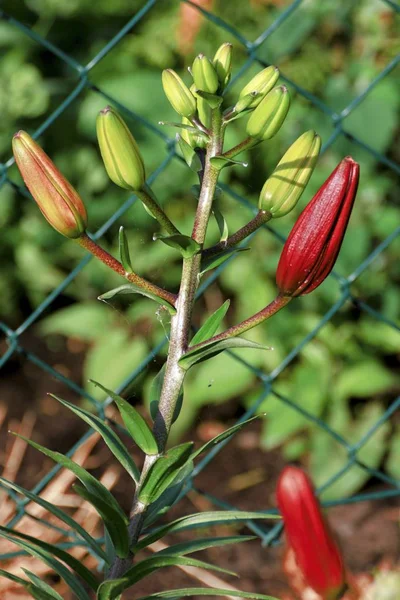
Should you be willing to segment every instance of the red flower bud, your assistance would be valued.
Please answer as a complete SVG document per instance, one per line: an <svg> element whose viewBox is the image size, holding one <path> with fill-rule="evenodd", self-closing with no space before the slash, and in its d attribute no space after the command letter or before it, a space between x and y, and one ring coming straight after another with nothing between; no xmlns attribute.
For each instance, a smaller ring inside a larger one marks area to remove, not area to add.
<svg viewBox="0 0 400 600"><path fill-rule="evenodd" d="M25 183L44 216L54 229L69 238L79 238L84 232L87 225L87 213L82 200L71 184L67 181L41 147L24 131L20 131L13 137L13 150L16 162Z"/></svg>
<svg viewBox="0 0 400 600"><path fill-rule="evenodd" d="M339 549L331 534L328 526L324 519L310 479L302 469L290 466L284 469L278 481L277 488L277 501L284 521L285 531L289 546L295 555L298 566L302 573L306 584L326 600L335 600L339 598L346 588L344 563Z"/></svg>
<svg viewBox="0 0 400 600"><path fill-rule="evenodd" d="M359 175L359 165L350 157L346 157L339 164L300 215L295 224L284 246L277 269L276 279L280 294L293 297L309 293L319 286L330 273L334 265L340 249L354 202L358 185Z"/></svg>

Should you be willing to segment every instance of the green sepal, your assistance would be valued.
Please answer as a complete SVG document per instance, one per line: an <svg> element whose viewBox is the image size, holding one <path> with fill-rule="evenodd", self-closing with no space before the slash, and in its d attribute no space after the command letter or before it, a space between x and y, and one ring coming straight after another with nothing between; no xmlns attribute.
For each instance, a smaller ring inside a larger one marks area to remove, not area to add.
<svg viewBox="0 0 400 600"><path fill-rule="evenodd" d="M154 378L151 384L150 391L150 400L149 404L150 408L150 414L154 422L157 415L159 401L161 396L161 392L165 374L166 363L164 363L160 370ZM176 403L172 420L172 424L176 421L179 416L183 403L183 391L181 390Z"/></svg>
<svg viewBox="0 0 400 600"><path fill-rule="evenodd" d="M231 437L233 435L238 431L239 431L246 425L254 420L265 415L257 415L233 426L230 428L219 434L207 442L192 454L191 458L193 460L203 453L210 449L212 447Z"/></svg>
<svg viewBox="0 0 400 600"><path fill-rule="evenodd" d="M128 243L126 235L122 225L119 230L119 249L121 262L126 272L133 273L133 268L131 262Z"/></svg>
<svg viewBox="0 0 400 600"><path fill-rule="evenodd" d="M109 580L102 583L99 588L97 594L97 600L114 600L123 592L145 577L149 575L158 569L173 566L191 566L213 571L221 572L226 574L236 576L234 572L221 568L205 562L190 558L175 556L161 556L155 555L143 560L132 567L126 572L124 576L119 579Z"/></svg>
<svg viewBox="0 0 400 600"><path fill-rule="evenodd" d="M214 341L207 343L197 348L190 349L183 355L179 361L180 366L184 369L187 370L195 364L211 358L226 350L238 348L251 348L253 349L268 350L272 348L263 346L255 342L239 337L230 338Z"/></svg>
<svg viewBox="0 0 400 600"><path fill-rule="evenodd" d="M118 514L102 499L97 495L79 484L76 483L72 486L76 494L92 505L100 515L109 534L115 549L116 555L121 558L126 558L129 554L129 542L128 523L126 517L123 518Z"/></svg>
<svg viewBox="0 0 400 600"><path fill-rule="evenodd" d="M164 455L158 458L150 468L141 486L138 497L140 501L147 505L157 500L172 482L180 470L188 460L192 451L193 443L189 442L172 448Z"/></svg>
<svg viewBox="0 0 400 600"><path fill-rule="evenodd" d="M234 597L257 600L279 600L275 597L269 596L252 592L234 591L230 589L216 588L210 588L186 588L163 591L146 596L138 598L138 600L163 600L164 598L173 600L177 600L184 597L188 597L193 598L197 596L209 596Z"/></svg>
<svg viewBox="0 0 400 600"><path fill-rule="evenodd" d="M30 501L34 502L65 523L75 532L82 537L95 554L107 562L107 557L100 545L87 532L79 523L61 509L46 500L40 496L29 491L15 483L0 477L0 484L13 490L27 497Z"/></svg>
<svg viewBox="0 0 400 600"><path fill-rule="evenodd" d="M262 519L280 519L280 515L274 515L265 513L242 511L238 510L226 511L213 511L197 513L191 515L187 515L161 526L154 531L143 538L135 545L135 553L156 541L163 538L167 534L190 529L201 528L208 528L214 524L221 523L225 524L243 522Z"/></svg>
<svg viewBox="0 0 400 600"><path fill-rule="evenodd" d="M206 100L209 105L212 109L216 109L217 108L221 105L223 101L222 97L217 95L202 91L203 90L196 89L195 94Z"/></svg>
<svg viewBox="0 0 400 600"><path fill-rule="evenodd" d="M174 234L167 236L160 234L155 234L153 237L154 240L159 240L163 242L163 243L180 251L181 255L185 258L189 258L196 254L200 251L201 247L197 242L190 237L182 234Z"/></svg>
<svg viewBox="0 0 400 600"><path fill-rule="evenodd" d="M158 446L150 428L145 420L136 409L123 398L94 380L88 380L101 389L111 397L117 406L123 421L130 435L139 448L145 453L149 455L158 454Z"/></svg>
<svg viewBox="0 0 400 600"><path fill-rule="evenodd" d="M199 157L195 151L182 137L178 135L177 138L178 144L181 151L183 157L190 169L197 173L202 170L202 164Z"/></svg>
<svg viewBox="0 0 400 600"><path fill-rule="evenodd" d="M211 165L220 171L224 168L238 165L243 167L247 167L248 163L240 161L236 161L232 159L224 157L225 156L219 155L221 156L215 156L210 159L210 163L213 164Z"/></svg>
<svg viewBox="0 0 400 600"><path fill-rule="evenodd" d="M250 248L230 248L220 252L209 258L203 258L201 264L199 275L200 277L207 272L219 266L231 258L235 254L241 252L250 250Z"/></svg>
<svg viewBox="0 0 400 600"><path fill-rule="evenodd" d="M53 394L48 394L52 397L73 412L97 432L98 432L107 446L123 467L137 484L140 478L140 473L133 460L129 452L116 433L97 416L83 409L68 402Z"/></svg>
<svg viewBox="0 0 400 600"><path fill-rule="evenodd" d="M172 316L176 313L176 309L170 303L154 294L143 289L139 287L132 283L128 283L118 287L111 290L99 296L98 300L105 302L107 302L115 297L119 295L140 294L151 299L155 301L159 304L165 307Z"/></svg>
<svg viewBox="0 0 400 600"><path fill-rule="evenodd" d="M216 332L218 328L225 316L230 304L230 300L228 299L211 315L207 319L205 322L199 329L191 340L190 345L193 346L201 343L213 336Z"/></svg>

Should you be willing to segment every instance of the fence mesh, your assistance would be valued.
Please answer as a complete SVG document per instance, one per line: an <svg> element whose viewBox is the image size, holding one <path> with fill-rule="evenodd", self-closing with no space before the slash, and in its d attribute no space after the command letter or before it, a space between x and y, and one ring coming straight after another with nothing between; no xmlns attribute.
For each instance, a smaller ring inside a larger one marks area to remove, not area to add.
<svg viewBox="0 0 400 600"><path fill-rule="evenodd" d="M352 285L400 234L400 227L396 227L347 278L331 274L340 290L340 296L316 325L271 373L267 375L246 362L247 367L252 370L260 382L262 391L258 399L247 411L243 419L251 417L267 396L273 395L283 403L313 422L344 448L348 458L346 465L326 482L320 492L328 488L356 465L385 484L385 489L372 493L363 493L326 503L326 505L345 504L366 500L376 500L400 495L400 483L380 470L371 468L359 459L359 452L375 433L394 413L400 406L400 397L394 400L382 415L364 435L354 443L345 439L325 422L311 414L293 400L278 393L273 386L283 371L341 308L348 300L373 318L398 331L399 326L353 293ZM149 184L174 160L180 160L175 151L174 139L167 136L160 128L145 120L95 85L90 80L91 70L114 49L119 42L156 6L158 0L149 0L103 48L86 65L82 65L34 31L0 9L0 17L18 30L32 42L40 45L64 63L76 76L75 87L64 100L44 121L34 134L35 139L48 129L72 103L76 102L85 90L90 89L157 134L167 146L169 150L167 157L149 179ZM63 281L18 328L11 330L5 322L0 322L0 329L7 338L8 348L0 360L0 366L4 366L13 354L18 353L92 403L94 409L101 418L105 418L104 411L111 399L101 404L85 390L22 345L20 338L55 301L91 260L91 256L85 256ZM315 96L282 74L283 78L318 111L322 111L330 120L333 128L332 136L324 143L323 152L341 136L345 136L353 144L360 147L396 174L400 174L400 166L346 130L344 119L356 110L360 104L370 93L400 62L399 54L389 62L382 70L349 105L339 112L332 109ZM247 53L247 60L236 77L240 76L255 63L268 66L257 57L257 51L264 43L302 4L302 0L296 0L282 11L273 23L253 41L244 38L239 31L217 16L186 0L182 0L192 5L217 27L226 30L229 35L234 37ZM264 545L273 544L279 537L282 528L280 524L268 527L250 523L250 527L257 534ZM137 378L166 344L165 338L116 390L119 394ZM137 199L132 195L120 209L107 220L99 230L92 234L93 239L101 238ZM196 466L193 476L185 491L195 488L195 478L224 447L226 442L218 445ZM6 163L0 165L0 187L11 185L23 195L28 196L26 189L20 188L9 177L9 168L14 164L11 157ZM27 502L8 491L16 502L17 511L9 526L14 527L24 515ZM250 211L255 211L255 207L228 186L223 184L224 191ZM60 468L55 467L34 487L33 492L38 493L51 481ZM226 266L225 262L200 288L197 294L202 295ZM235 508L220 499L197 490L217 506L228 509ZM380 0L397 16L400 12L400 6L392 0ZM70 451L70 456L87 438L92 432L88 431ZM270 233L274 228L264 226ZM244 363L243 358L234 357Z"/></svg>

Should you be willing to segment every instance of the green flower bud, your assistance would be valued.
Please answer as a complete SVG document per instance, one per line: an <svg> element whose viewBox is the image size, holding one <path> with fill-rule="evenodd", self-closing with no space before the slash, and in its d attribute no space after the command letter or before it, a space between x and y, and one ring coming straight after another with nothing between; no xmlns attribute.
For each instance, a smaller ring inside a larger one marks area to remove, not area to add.
<svg viewBox="0 0 400 600"><path fill-rule="evenodd" d="M259 209L271 212L273 218L281 217L287 214L294 208L301 196L312 174L317 161L321 146L321 138L313 131L308 131L303 134L291 145L278 164L272 175L266 181L261 191L259 199Z"/></svg>
<svg viewBox="0 0 400 600"><path fill-rule="evenodd" d="M290 98L288 90L285 86L275 87L270 93L269 92L251 115L248 121L246 130L248 135L261 141L269 139L275 135L280 128L284 121L288 112L290 104Z"/></svg>
<svg viewBox="0 0 400 600"><path fill-rule="evenodd" d="M235 106L235 111L240 112L246 109L252 109L256 108L271 89L272 89L279 77L279 72L278 68L274 66L270 66L263 70L254 77L251 80L240 92L238 101Z"/></svg>
<svg viewBox="0 0 400 600"><path fill-rule="evenodd" d="M197 108L199 117L201 122L205 127L210 128L211 126L212 110L208 101L198 95L197 100Z"/></svg>
<svg viewBox="0 0 400 600"><path fill-rule="evenodd" d="M118 113L110 107L107 107L100 112L97 118L96 127L99 146L103 161L108 175L113 182L121 188L133 190L139 190L145 185L145 170L143 161L138 146L127 125Z"/></svg>
<svg viewBox="0 0 400 600"><path fill-rule="evenodd" d="M226 42L220 46L215 55L213 59L213 65L216 71L220 84L222 88L226 87L230 79L231 75L232 51L233 47L231 43Z"/></svg>
<svg viewBox="0 0 400 600"><path fill-rule="evenodd" d="M180 115L189 119L196 114L196 102L194 97L177 73L171 69L163 70L162 77L162 84L166 95L174 110Z"/></svg>
<svg viewBox="0 0 400 600"><path fill-rule="evenodd" d="M87 213L82 200L76 191L61 173L40 146L24 131L20 131L13 137L13 151L16 162L25 183L44 216L53 228L66 237L74 239L81 237L87 226Z"/></svg>
<svg viewBox="0 0 400 600"><path fill-rule="evenodd" d="M199 54L195 59L192 66L192 76L197 89L208 93L213 94L217 91L219 83L217 73L210 60L203 54Z"/></svg>

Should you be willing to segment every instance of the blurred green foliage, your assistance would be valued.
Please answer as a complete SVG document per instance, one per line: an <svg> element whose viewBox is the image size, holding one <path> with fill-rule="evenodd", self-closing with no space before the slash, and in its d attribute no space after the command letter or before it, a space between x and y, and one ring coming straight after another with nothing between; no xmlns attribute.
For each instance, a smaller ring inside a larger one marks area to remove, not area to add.
<svg viewBox="0 0 400 600"><path fill-rule="evenodd" d="M171 66L183 75L196 51L212 54L222 41L233 42L237 69L247 60L244 50L230 33L205 19L189 57L178 53L179 2L160 2L88 73L93 89L85 89L40 137L42 145L84 198L89 211L91 232L101 226L128 198L128 193L116 188L106 176L95 141L95 120L98 111L107 103L96 87L157 127L159 120L177 120L162 92L160 70ZM328 423L345 438L354 443L367 431L399 391L400 379L395 373L400 349L400 336L395 330L349 303L305 346L299 356L279 375L273 390ZM316 0L302 3L256 52L259 59L277 65L282 73L338 113L355 100L400 50L394 12L381 0L320 2ZM134 370L166 333L152 302L138 298L129 306L113 308L92 300L105 291L120 284L119 278L92 260L55 302L35 330L45 336L61 334L88 342L82 381L92 378L113 389ZM52 231L33 203L8 184L0 189L1 318L14 327L30 314L82 258L82 250ZM3 57L0 63L0 159L9 160L11 135L20 127L32 132L60 105L78 84L77 72L5 21L0 21L0 44ZM350 138L340 134L321 158L307 190L295 212L273 224L274 231L286 235L305 204L343 156L350 153L361 165L361 189L335 272L347 277L400 222L397 174ZM87 64L144 4L138 0L25 0L4 0L3 9L83 64ZM274 275L282 243L265 228L250 241L251 251L239 254L199 301L198 324L202 313L211 313L228 297L232 302L225 324L238 322L266 305L275 295ZM259 408L267 414L260 441L265 450L282 445L287 458L307 460L318 483L322 483L347 463L347 455L326 433L271 393ZM289 145L306 129L315 129L326 143L334 132L334 120L289 86L293 104L284 127L275 138L243 156L250 167L224 170L222 180L254 206L263 183ZM269 374L315 326L340 295L339 283L331 277L316 293L295 301L277 317L247 334L250 339L275 348L267 353L246 352L245 358L255 367ZM193 424L201 407L234 399L248 407L259 392L256 374L227 353L192 370L187 380L183 413L174 428L175 439ZM399 162L399 69L382 79L342 122L343 129L391 160ZM151 238L156 226L139 203L135 203L104 236L101 243L116 254L118 226L125 225L135 271L171 289L176 289L180 279L179 254ZM374 260L351 287L353 294L389 320L398 321L400 312L399 238ZM190 232L196 200L189 189L197 180L179 160L172 160L152 186L170 216L184 233ZM213 11L251 41L267 29L289 2L229 2L215 1ZM381 427L360 452L360 460L374 468L384 463L388 474L400 476L396 455L400 442L400 428L393 422ZM169 149L165 141L141 123L128 119L145 159L149 175L166 159ZM251 217L251 211L228 192L221 198L221 209L232 233ZM328 491L331 497L350 494L363 485L368 475L356 465ZM151 381L161 364L159 359L135 383L131 394L148 398ZM228 130L227 148L244 138L244 121L236 121ZM254 64L228 91L231 102L257 69ZM208 242L217 241L218 229L212 222ZM8 171L11 180L21 183L15 166ZM173 129L163 131L173 138Z"/></svg>

